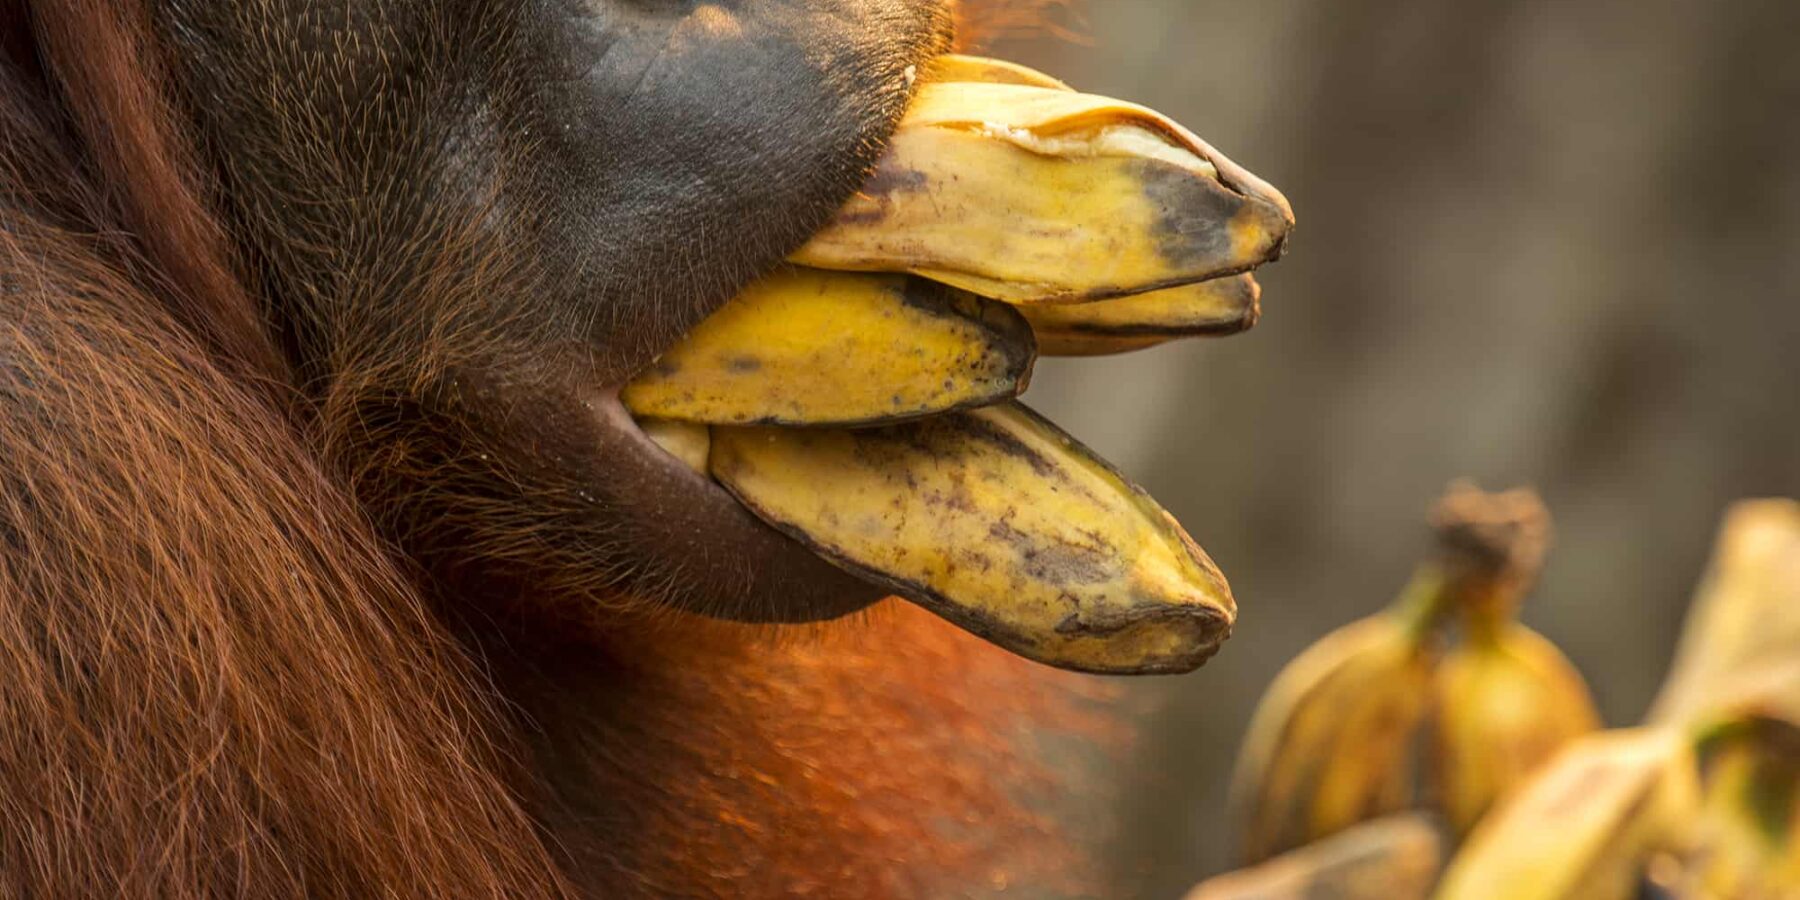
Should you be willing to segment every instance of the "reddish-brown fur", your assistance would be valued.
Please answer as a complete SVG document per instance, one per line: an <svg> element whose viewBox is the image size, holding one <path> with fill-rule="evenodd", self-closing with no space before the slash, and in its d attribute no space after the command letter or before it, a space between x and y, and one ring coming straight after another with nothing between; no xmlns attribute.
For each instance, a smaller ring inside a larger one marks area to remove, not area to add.
<svg viewBox="0 0 1800 900"><path fill-rule="evenodd" d="M1075 880L1086 874L1051 822L1030 811L1056 784L1024 747L1103 727L1066 680L1003 655L909 607L886 606L850 622L790 631L655 617L614 619L594 639L539 652L471 651L356 504L252 299L254 293L163 92L158 53L135 5L69 0L35 6L29 35L21 7L0 3L0 463L0 897L343 897L937 895L1024 879Z"/></svg>

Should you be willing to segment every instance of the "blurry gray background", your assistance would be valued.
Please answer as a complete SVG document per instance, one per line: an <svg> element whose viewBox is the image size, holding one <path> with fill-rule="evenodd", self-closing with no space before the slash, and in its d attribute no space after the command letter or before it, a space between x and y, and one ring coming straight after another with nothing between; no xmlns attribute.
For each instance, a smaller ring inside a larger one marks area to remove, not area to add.
<svg viewBox="0 0 1800 900"><path fill-rule="evenodd" d="M1127 686L1161 709L1146 719L1119 850L1119 897L1169 898L1227 865L1233 840L1222 810L1229 766L1252 706L1281 664L1329 629L1384 605L1399 588L1424 545L1423 513L1448 480L1467 474L1488 488L1535 484L1555 512L1559 540L1524 619L1559 643L1587 674L1610 723L1639 718L1659 681L1721 509L1742 495L1800 494L1800 3L1795 0L1256 0L1087 0L1086 45L1039 39L1005 39L985 49L1041 67L1087 90L1139 101L1168 113L1286 192L1300 220L1286 260L1263 270L1264 318L1251 333L1104 360L1042 363L1029 401L1139 479L1176 513L1228 573L1241 606L1239 632L1201 673Z"/></svg>

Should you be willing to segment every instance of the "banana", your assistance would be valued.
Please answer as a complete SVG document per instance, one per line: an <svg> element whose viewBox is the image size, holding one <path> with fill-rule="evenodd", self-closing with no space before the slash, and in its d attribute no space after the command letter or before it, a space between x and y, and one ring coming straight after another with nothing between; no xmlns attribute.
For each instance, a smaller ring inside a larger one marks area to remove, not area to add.
<svg viewBox="0 0 1800 900"><path fill-rule="evenodd" d="M790 258L803 265L842 270L908 271L992 298L1019 304L1097 300L1183 285L1248 270L1279 255L1293 219L1285 198L1169 119L1135 104L1033 84L960 82L923 83L872 177L827 226Z"/></svg>
<svg viewBox="0 0 1800 900"><path fill-rule="evenodd" d="M1254 864L1374 817L1406 809L1414 802L1414 745L1427 712L1434 641L1433 626L1441 608L1445 581L1428 567L1420 572L1395 604L1380 613L1342 627L1308 648L1280 672L1253 715L1232 781L1232 802L1243 822L1242 860Z"/></svg>
<svg viewBox="0 0 1800 900"><path fill-rule="evenodd" d="M684 422L659 419L636 419L639 429L666 453L700 473L706 473L711 442L710 431L707 426Z"/></svg>
<svg viewBox="0 0 1800 900"><path fill-rule="evenodd" d="M1446 870L1435 900L1623 900L1633 897L1648 860L1659 851L1682 845L1681 830L1697 809L1698 792L1692 743L1683 731L1671 728L1641 728L1594 733L1575 740L1478 824Z"/></svg>
<svg viewBox="0 0 1800 900"><path fill-rule="evenodd" d="M1182 337L1235 334L1253 326L1260 316L1260 287L1251 275L1245 274L1114 299L1073 304L1036 304L1020 308L1035 333L1041 354L1059 356L1089 356L1133 351Z"/></svg>
<svg viewBox="0 0 1800 900"><path fill-rule="evenodd" d="M1445 841L1429 817L1411 812L1361 823L1340 833L1251 867L1207 880L1191 891L1184 900L1305 900L1327 897L1337 900L1425 900L1443 863Z"/></svg>
<svg viewBox="0 0 1800 900"><path fill-rule="evenodd" d="M1739 502L1728 512L1716 543L1714 555L1685 624L1671 672L1652 707L1651 722L1683 722L1705 714L1721 693L1729 693L1737 673L1770 661L1800 657L1800 501L1771 499Z"/></svg>
<svg viewBox="0 0 1800 900"><path fill-rule="evenodd" d="M1696 826L1695 848L1685 855L1687 895L1738 898L1788 898L1800 896L1800 773L1800 730L1788 721L1741 720L1707 737L1702 743L1703 800Z"/></svg>
<svg viewBox="0 0 1800 900"><path fill-rule="evenodd" d="M706 319L621 390L619 400L661 451L710 477L756 516L840 566L1020 655L1054 666L1099 673L1182 672L1202 664L1230 633L1237 609L1224 576L1167 512L1088 449L1012 400L1026 387L1042 336L1053 352L1115 352L1194 334L1222 334L1248 327L1257 317L1258 288L1246 271L1279 255L1292 220L1285 198L1172 122L1142 107L1075 92L1041 72L999 61L950 56L920 68L914 100L865 188L788 261L794 265L758 281ZM1363 808L1354 772L1325 779L1321 810ZM1379 711L1357 727L1380 731Z"/></svg>
<svg viewBox="0 0 1800 900"><path fill-rule="evenodd" d="M1049 75L1013 62L988 58L957 54L947 54L937 57L927 68L924 80L935 82L967 82L1017 84L1064 91L1073 91L1067 84Z"/></svg>
<svg viewBox="0 0 1800 900"><path fill-rule="evenodd" d="M1701 799L1686 847L1657 860L1650 873L1651 882L1667 896L1771 900L1800 896L1800 659L1785 659L1743 673L1709 713L1693 725L1701 784Z"/></svg>
<svg viewBox="0 0 1800 900"><path fill-rule="evenodd" d="M1494 802L1518 786L1568 741L1599 728L1599 717L1582 676L1551 642L1517 622L1505 622L1471 626L1465 642L1447 655L1436 677L1431 765L1437 803L1456 834L1466 834Z"/></svg>
<svg viewBox="0 0 1800 900"><path fill-rule="evenodd" d="M1673 896L1737 898L1759 900L1800 896L1800 502L1770 499L1738 502L1726 514L1710 565L1683 629L1673 667L1653 707L1650 720L1697 731L1703 783L1703 804L1694 827L1694 849L1679 856L1665 889Z"/></svg>
<svg viewBox="0 0 1800 900"><path fill-rule="evenodd" d="M1800 655L1800 506L1790 500L1740 502L1727 516L1710 570L1687 621L1674 668L1645 727L1578 737L1479 822L1448 869L1438 895L1443 900L1633 897L1641 879L1666 896L1750 899L1800 897ZM1471 746L1467 771L1504 765ZM1496 740L1476 734L1479 708L1458 710L1472 722L1466 744ZM1446 687L1467 706L1472 687Z"/></svg>
<svg viewBox="0 0 1800 900"><path fill-rule="evenodd" d="M1600 722L1584 680L1559 650L1545 638L1513 620L1521 600L1534 583L1549 543L1550 517L1540 498L1527 489L1488 494L1463 481L1452 484L1432 513L1442 561L1455 581L1454 604L1463 622L1464 642L1447 654L1435 678L1429 765L1435 801L1457 835L1465 835L1496 800L1511 790L1571 738L1596 730Z"/></svg>
<svg viewBox="0 0 1800 900"><path fill-rule="evenodd" d="M832 561L1019 655L1055 666L1091 672L1134 673L1188 671L1203 662L1229 633L1236 609L1227 584L1214 565L1164 510L1090 451L1021 405L1012 403L878 428L851 430L714 427L709 471L751 511Z"/></svg>
<svg viewBox="0 0 1800 900"><path fill-rule="evenodd" d="M764 277L701 323L621 392L623 401L633 415L714 424L841 425L912 418L1010 399L1026 388L1036 354L1029 324L1012 308L920 279L901 276L794 269Z"/></svg>

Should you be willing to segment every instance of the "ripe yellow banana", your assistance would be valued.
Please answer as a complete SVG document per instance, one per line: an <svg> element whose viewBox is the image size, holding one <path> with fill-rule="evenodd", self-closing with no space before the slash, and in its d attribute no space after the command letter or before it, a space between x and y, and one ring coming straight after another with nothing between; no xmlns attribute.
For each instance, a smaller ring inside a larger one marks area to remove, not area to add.
<svg viewBox="0 0 1800 900"><path fill-rule="evenodd" d="M1017 404L1043 339L1058 353L1117 352L1177 337L1241 330L1256 319L1257 287L1245 271L1278 255L1292 220L1284 198L1168 120L1141 107L1073 92L1058 80L1018 65L967 57L946 57L923 69L913 104L869 183L792 260L796 266L759 281L707 319L622 390L620 400L662 450L715 480L756 515L843 567L1017 653L1052 665L1107 673L1182 672L1202 663L1230 632L1236 609L1224 577L1167 513L1089 450ZM1094 301L1051 309L1046 301Z"/></svg>
<svg viewBox="0 0 1800 900"><path fill-rule="evenodd" d="M1335 900L1425 900L1443 863L1444 839L1429 817L1415 813L1391 816L1366 822L1327 838L1246 869L1209 879L1190 892L1184 900L1312 900L1319 897Z"/></svg>
<svg viewBox="0 0 1800 900"><path fill-rule="evenodd" d="M1232 800L1243 824L1242 855L1246 863L1259 862L1371 818L1409 808L1414 800L1416 743L1429 703L1434 621L1442 603L1443 578L1430 568L1422 571L1392 608L1334 631L1295 658L1275 679L1253 716L1233 777Z"/></svg>
<svg viewBox="0 0 1800 900"><path fill-rule="evenodd" d="M1643 728L1600 732L1573 741L1476 827L1446 870L1435 900L1625 900L1634 896L1647 861L1657 852L1679 844L1681 829L1693 816L1698 800L1693 750L1688 736L1677 728Z"/></svg>
<svg viewBox="0 0 1800 900"><path fill-rule="evenodd" d="M1436 676L1431 767L1437 804L1456 833L1466 834L1495 801L1514 789L1570 740L1597 729L1600 720L1581 675L1552 643L1524 626L1512 622L1472 624L1464 643L1448 653Z"/></svg>
<svg viewBox="0 0 1800 900"><path fill-rule="evenodd" d="M1037 337L1039 352L1055 356L1089 356L1133 351L1183 337L1234 334L1252 327L1260 316L1260 287L1251 275L1245 274L1115 299L1072 304L1039 304L1020 307Z"/></svg>
<svg viewBox="0 0 1800 900"><path fill-rule="evenodd" d="M905 276L792 269L763 278L708 318L622 391L622 401L635 415L714 424L842 425L907 419L1010 399L1025 389L1036 354L1031 328L1015 309L937 284Z"/></svg>
<svg viewBox="0 0 1800 900"><path fill-rule="evenodd" d="M892 589L960 626L1036 661L1085 671L1132 673L1185 671L1202 663L1229 633L1236 611L1228 586L1211 561L1154 501L1070 437L1016 403L879 428L846 430L721 427L713 429L710 463L713 476L763 519L844 567Z"/></svg>
<svg viewBox="0 0 1800 900"><path fill-rule="evenodd" d="M909 271L986 296L1016 303L1069 302L1110 298L1197 282L1251 269L1279 255L1293 219L1285 198L1169 119L1137 105L1051 87L1014 83L936 82L923 84L870 180L827 226L791 257L800 264L830 269Z"/></svg>
<svg viewBox="0 0 1800 900"><path fill-rule="evenodd" d="M1728 512L1718 538L1709 571L1698 592L1682 634L1673 668L1653 707L1650 721L1677 723L1705 715L1718 697L1732 693L1732 683L1741 672L1775 660L1800 658L1800 501L1772 499L1739 502Z"/></svg>
<svg viewBox="0 0 1800 900"><path fill-rule="evenodd" d="M1583 679L1553 643L1513 620L1520 602L1535 581L1549 543L1550 517L1540 498L1528 488L1489 494L1464 481L1452 484L1432 513L1442 562L1451 574L1453 603L1462 620L1464 641L1447 654L1435 677L1430 765L1435 801L1458 836L1467 833L1494 802L1519 785L1566 742L1599 727L1598 715Z"/></svg>

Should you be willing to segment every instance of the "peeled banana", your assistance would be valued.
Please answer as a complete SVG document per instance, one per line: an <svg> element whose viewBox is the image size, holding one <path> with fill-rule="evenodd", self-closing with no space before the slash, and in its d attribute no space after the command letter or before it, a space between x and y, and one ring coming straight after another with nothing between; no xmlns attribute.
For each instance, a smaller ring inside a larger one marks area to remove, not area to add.
<svg viewBox="0 0 1800 900"><path fill-rule="evenodd" d="M1687 735L1674 728L1642 728L1601 732L1577 739L1479 824L1447 868L1436 900L1619 900L1634 897L1642 871L1653 854L1678 844L1681 826L1693 816L1698 796L1693 750Z"/></svg>
<svg viewBox="0 0 1800 900"><path fill-rule="evenodd" d="M710 465L713 476L761 518L845 567L1020 655L1052 665L1094 672L1136 673L1184 671L1201 664L1229 633L1236 611L1228 586L1212 562L1155 502L1080 444L1021 405L1008 404L880 428L837 430L736 427L713 429Z"/></svg>
<svg viewBox="0 0 1800 900"><path fill-rule="evenodd" d="M1437 572L1423 570L1393 607L1330 633L1289 663L1275 679L1253 716L1233 777L1232 798L1243 823L1242 859L1247 863L1259 862L1371 818L1407 809L1413 805L1417 742L1428 708L1435 622L1442 610L1444 581Z"/></svg>
<svg viewBox="0 0 1800 900"><path fill-rule="evenodd" d="M1464 643L1449 652L1436 676L1431 767L1437 803L1454 831L1465 835L1496 800L1513 790L1571 739L1599 728L1599 718L1584 680L1562 653L1544 637L1513 621L1472 625Z"/></svg>
<svg viewBox="0 0 1800 900"><path fill-rule="evenodd" d="M997 299L1021 304L1094 300L1168 288L1244 271L1278 256L1293 220L1284 197L1169 120L1134 104L1049 87L1012 83L936 82L922 85L873 176L829 224L791 257L800 264L831 269L908 271Z"/></svg>
<svg viewBox="0 0 1800 900"><path fill-rule="evenodd" d="M941 285L905 276L794 269L766 276L701 323L622 391L622 401L636 415L713 424L841 425L904 420L1013 398L1026 388L1036 353L1032 329L1015 309Z"/></svg>
<svg viewBox="0 0 1800 900"><path fill-rule="evenodd" d="M1042 304L1020 307L1035 333L1041 354L1057 356L1089 356L1133 351L1182 337L1232 334L1251 328L1260 316L1260 288L1252 276L1246 274L1115 299L1072 304Z"/></svg>

